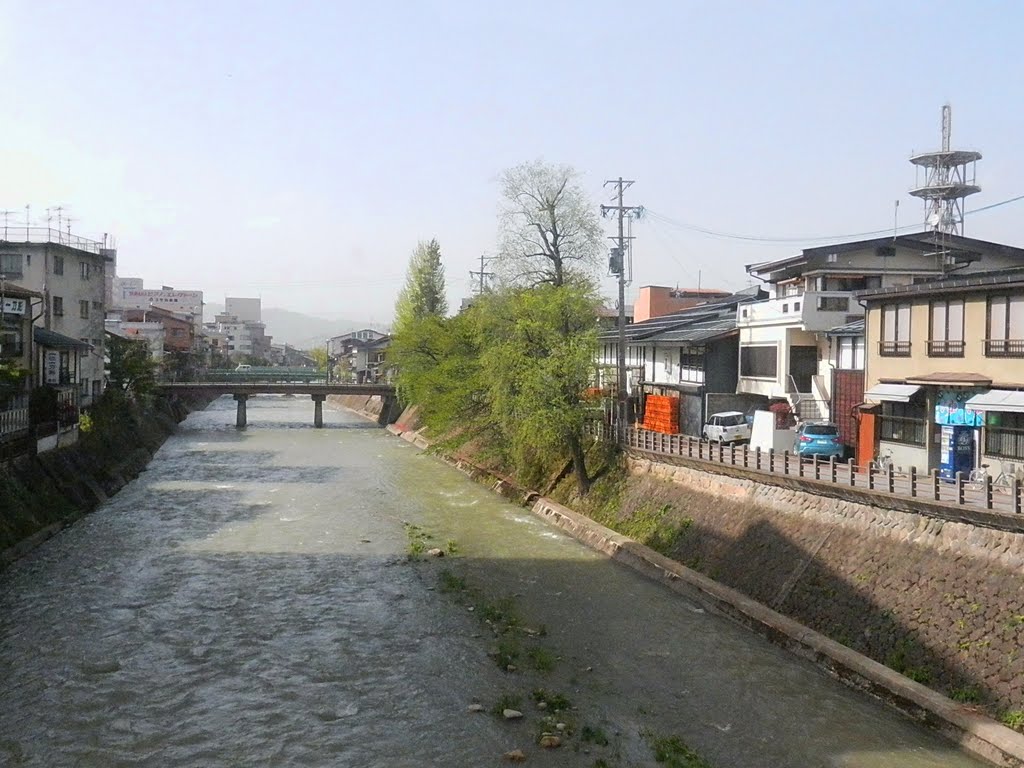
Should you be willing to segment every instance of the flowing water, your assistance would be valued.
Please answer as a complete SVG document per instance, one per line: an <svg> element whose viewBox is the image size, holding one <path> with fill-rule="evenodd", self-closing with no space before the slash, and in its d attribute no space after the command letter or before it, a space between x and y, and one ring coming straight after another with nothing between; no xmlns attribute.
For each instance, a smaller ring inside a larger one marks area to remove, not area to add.
<svg viewBox="0 0 1024 768"><path fill-rule="evenodd" d="M303 398L261 397L249 400L249 429L234 430L234 403L226 397L188 418L143 474L105 505L0 574L0 765L63 766L501 766L503 752L520 747L534 766L653 766L652 739L678 736L716 766L845 766L863 768L978 765L945 741L753 634L588 549L448 467L354 415L327 409L324 430L312 429L312 403ZM439 587L441 570L449 570L492 599L508 596L526 625L543 631L530 641L554 667L522 659L510 673L491 660L495 636L464 599ZM543 715L529 698L538 686L569 698L563 746L546 751L536 747ZM421 530L456 556L409 561L410 530ZM523 721L466 711L474 701L489 709L504 695L520 697Z"/></svg>

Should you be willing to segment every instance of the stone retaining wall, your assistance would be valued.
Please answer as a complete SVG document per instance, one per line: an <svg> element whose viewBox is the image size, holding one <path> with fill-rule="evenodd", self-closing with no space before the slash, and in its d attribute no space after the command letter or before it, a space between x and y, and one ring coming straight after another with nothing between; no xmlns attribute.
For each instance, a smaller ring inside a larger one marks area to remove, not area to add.
<svg viewBox="0 0 1024 768"><path fill-rule="evenodd" d="M867 505L641 459L631 459L630 470L636 476L626 492L621 515L656 507L692 523L675 542L673 558L892 668L957 698L978 699L995 711L1024 710L1024 534L995 530Z"/></svg>

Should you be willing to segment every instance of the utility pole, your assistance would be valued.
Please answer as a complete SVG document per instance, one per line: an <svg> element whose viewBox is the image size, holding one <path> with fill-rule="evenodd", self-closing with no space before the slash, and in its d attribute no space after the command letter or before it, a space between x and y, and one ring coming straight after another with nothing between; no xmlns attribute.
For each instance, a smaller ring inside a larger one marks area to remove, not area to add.
<svg viewBox="0 0 1024 768"><path fill-rule="evenodd" d="M623 446L625 442L628 413L628 400L626 387L625 300L626 266L626 244L627 238L624 233L624 220L627 215L640 215L643 210L641 206L625 206L623 202L623 192L635 182L631 180L624 180L621 176L615 180L609 180L604 183L605 187L612 185L618 190L611 200L616 201L617 205L601 205L602 217L612 211L616 211L618 223L618 236L612 239L617 241L617 247L611 249L609 261L610 272L618 276L618 343L617 366L617 418L616 430L617 442Z"/></svg>
<svg viewBox="0 0 1024 768"><path fill-rule="evenodd" d="M478 271L470 270L471 279L475 276L479 276L479 284L478 295L483 295L485 288L485 278L493 277L495 273L484 271L485 265L486 262L491 260L495 257L488 257L481 253L480 258L480 270Z"/></svg>

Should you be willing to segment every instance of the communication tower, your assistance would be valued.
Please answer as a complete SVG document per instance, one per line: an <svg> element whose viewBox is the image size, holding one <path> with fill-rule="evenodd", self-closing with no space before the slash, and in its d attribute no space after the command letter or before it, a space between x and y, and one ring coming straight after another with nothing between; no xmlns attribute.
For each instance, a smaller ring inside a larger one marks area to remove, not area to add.
<svg viewBox="0 0 1024 768"><path fill-rule="evenodd" d="M915 188L910 191L910 195L923 199L925 204L925 225L930 230L945 234L963 235L964 203L965 198L980 191L980 187L976 185L976 163L983 155L975 150L951 150L951 106L947 104L942 107L942 141L941 150L913 155L909 161L917 167ZM922 170L924 175L923 184L921 178Z"/></svg>

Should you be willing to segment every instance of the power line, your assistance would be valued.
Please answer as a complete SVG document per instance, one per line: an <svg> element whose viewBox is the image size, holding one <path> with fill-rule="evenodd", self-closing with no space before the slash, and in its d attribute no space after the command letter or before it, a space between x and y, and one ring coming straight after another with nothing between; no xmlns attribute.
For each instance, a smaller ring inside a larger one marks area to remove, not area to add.
<svg viewBox="0 0 1024 768"><path fill-rule="evenodd" d="M479 284L478 295L483 295L485 291L485 278L493 277L495 273L484 271L485 262L492 260L497 257L488 257L481 253L480 258L480 271L469 270L471 282L474 276L479 276Z"/></svg>
<svg viewBox="0 0 1024 768"><path fill-rule="evenodd" d="M888 234L895 230L890 228L862 232L828 235L779 237L741 234L720 231L685 223L647 208L645 212L649 217L671 226L717 238L773 244L787 244L839 240ZM965 212L965 216L986 211L1023 200L1024 194ZM919 229L919 224L898 226L895 231L909 231Z"/></svg>

